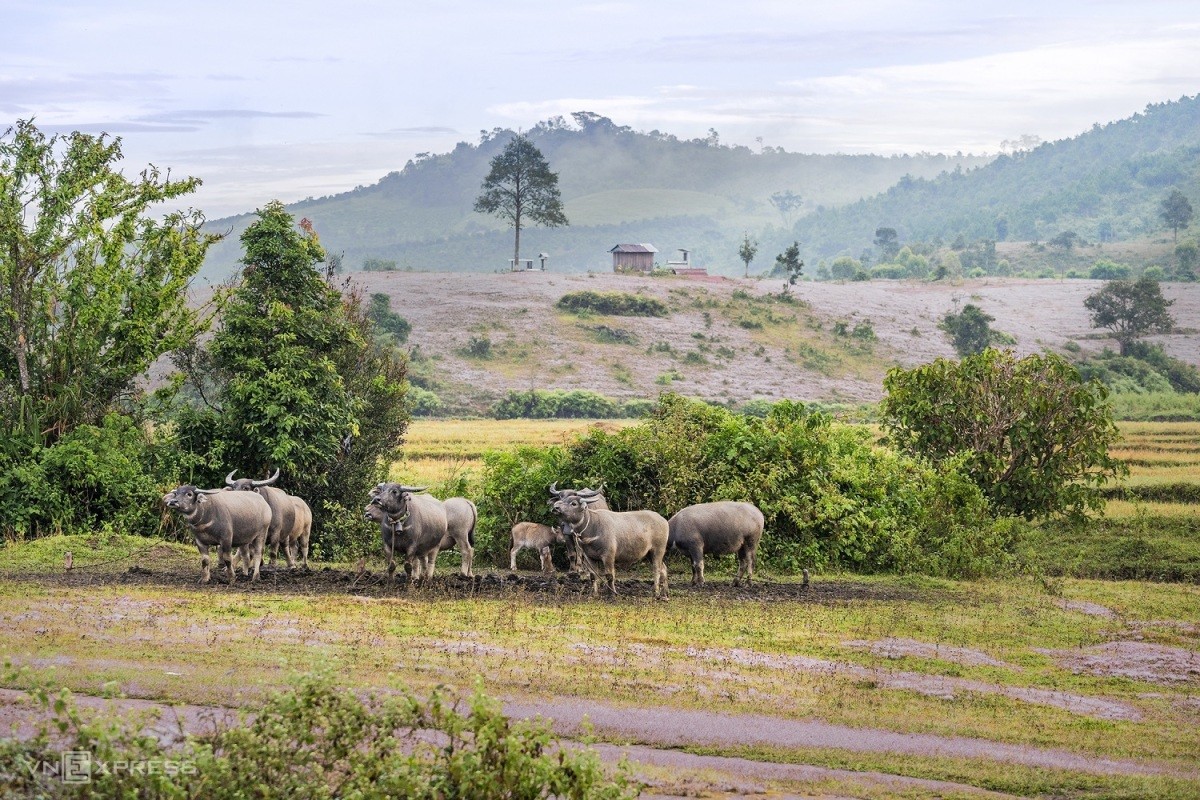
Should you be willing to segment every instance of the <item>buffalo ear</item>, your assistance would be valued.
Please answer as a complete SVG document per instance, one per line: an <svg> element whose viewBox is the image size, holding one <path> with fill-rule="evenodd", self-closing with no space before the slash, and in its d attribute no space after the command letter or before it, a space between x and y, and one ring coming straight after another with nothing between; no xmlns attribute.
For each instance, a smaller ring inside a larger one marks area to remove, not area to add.
<svg viewBox="0 0 1200 800"><path fill-rule="evenodd" d="M201 493L197 493L196 502L197 504L204 503L208 502L208 495Z"/></svg>

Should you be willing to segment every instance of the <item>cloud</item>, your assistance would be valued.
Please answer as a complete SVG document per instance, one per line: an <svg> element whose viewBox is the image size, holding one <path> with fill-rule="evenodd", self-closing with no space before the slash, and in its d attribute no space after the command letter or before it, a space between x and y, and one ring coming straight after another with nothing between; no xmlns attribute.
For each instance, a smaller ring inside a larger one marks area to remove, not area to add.
<svg viewBox="0 0 1200 800"><path fill-rule="evenodd" d="M404 127L392 128L380 131L371 131L361 134L369 137L382 138L403 138L433 134L445 134L457 136L459 132L453 127L440 126L416 126L414 127Z"/></svg>
<svg viewBox="0 0 1200 800"><path fill-rule="evenodd" d="M229 119L312 119L328 116L322 113L309 111L267 111L251 109L180 109L140 115L134 119L147 122L206 122Z"/></svg>

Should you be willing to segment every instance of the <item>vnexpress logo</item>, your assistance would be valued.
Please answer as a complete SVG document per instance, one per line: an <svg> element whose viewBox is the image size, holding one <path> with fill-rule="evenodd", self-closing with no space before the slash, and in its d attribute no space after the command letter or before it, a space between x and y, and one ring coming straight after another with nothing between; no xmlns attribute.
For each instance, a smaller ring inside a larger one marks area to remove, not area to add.
<svg viewBox="0 0 1200 800"><path fill-rule="evenodd" d="M92 754L87 751L66 751L61 754L60 773L61 779L64 783L75 784L90 783L92 775Z"/></svg>

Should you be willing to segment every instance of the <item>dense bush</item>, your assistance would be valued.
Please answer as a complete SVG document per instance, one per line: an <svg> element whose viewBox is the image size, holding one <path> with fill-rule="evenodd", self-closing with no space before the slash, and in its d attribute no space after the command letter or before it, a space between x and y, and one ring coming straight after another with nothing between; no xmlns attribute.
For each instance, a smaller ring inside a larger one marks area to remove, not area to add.
<svg viewBox="0 0 1200 800"><path fill-rule="evenodd" d="M663 302L655 298L620 292L598 292L587 290L564 294L556 303L559 309L573 313L589 312L599 314L625 316L642 316L663 317L668 315L668 308Z"/></svg>
<svg viewBox="0 0 1200 800"><path fill-rule="evenodd" d="M561 418L598 419L629 418L643 416L654 404L648 401L630 401L623 403L588 390L529 390L525 391L511 391L492 407L492 416L497 419L516 419L521 418L538 419Z"/></svg>
<svg viewBox="0 0 1200 800"><path fill-rule="evenodd" d="M910 370L893 368L884 381L883 421L891 440L908 451L940 462L960 465L982 489L997 512L1033 518L1102 509L1104 503L1100 489L1110 480L1126 473L1123 464L1109 456L1108 448L1119 440L1103 384L1082 379L1078 371L1059 356L1048 354L1016 358L1012 352L989 349L956 362L945 358Z"/></svg>
<svg viewBox="0 0 1200 800"><path fill-rule="evenodd" d="M605 800L637 796L638 790L621 772L610 776L593 752L569 745L561 747L544 722L510 721L478 687L471 697L460 700L439 687L423 700L406 691L367 699L340 685L330 670L296 678L293 688L276 693L240 723L169 746L142 732L139 718L94 719L80 713L67 691L38 686L30 694L47 719L32 737L0 741L0 772L11 796L54 798L329 798L494 799L554 797ZM63 751L89 753L89 781L72 783L41 769L43 764L59 766ZM22 677L7 667L6 683Z"/></svg>
<svg viewBox="0 0 1200 800"><path fill-rule="evenodd" d="M1132 342L1127 349L1126 355L1119 355L1107 350L1099 355L1080 360L1077 367L1085 378L1098 380L1115 392L1158 393L1175 391L1185 393L1200 393L1200 372L1192 365L1170 356L1158 345L1145 342Z"/></svg>
<svg viewBox="0 0 1200 800"><path fill-rule="evenodd" d="M561 448L523 448L508 454L491 454L486 458L480 503L481 519L505 536L509 524L520 519L551 522L545 488L553 480L564 486L603 484L614 509L650 508L668 517L688 504L723 499L747 500L761 507L767 520L761 555L766 566L787 570L810 567L970 576L998 572L1010 567L1015 528L991 520L983 494L954 461L935 468L917 458L876 446L866 428L841 424L824 414L787 401L776 403L765 420L742 415L672 394L662 396L654 413L641 424L615 432L596 428Z"/></svg>
<svg viewBox="0 0 1200 800"><path fill-rule="evenodd" d="M128 417L113 413L104 418L100 425L80 425L50 446L34 446L0 454L0 534L5 538L29 538L54 532L93 531L107 526L124 532L148 534L159 531L161 487L179 473L178 455L161 431L156 440Z"/></svg>

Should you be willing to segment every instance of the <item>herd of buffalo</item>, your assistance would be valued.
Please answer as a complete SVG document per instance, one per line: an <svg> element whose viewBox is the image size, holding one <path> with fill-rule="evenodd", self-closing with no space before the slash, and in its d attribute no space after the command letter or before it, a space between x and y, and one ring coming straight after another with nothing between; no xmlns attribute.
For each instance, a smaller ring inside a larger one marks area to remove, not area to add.
<svg viewBox="0 0 1200 800"><path fill-rule="evenodd" d="M654 570L654 596L666 598L668 590L664 555L673 546L691 559L694 585L704 583L704 555L737 554L739 565L735 585L751 582L756 551L764 529L764 515L753 504L728 500L686 506L668 520L652 510L610 511L602 489L562 489L549 485L550 505L560 524L555 527L520 521L511 528L510 568L516 570L516 554L528 547L539 552L543 571L552 571L551 547L562 543L574 570L592 575L594 595L603 577L611 594L616 594L615 571L648 559ZM210 581L209 548L218 547L219 567L235 580L233 554L236 550L244 571L257 581L264 551L268 549L273 564L282 544L290 569L300 560L307 567L312 514L306 502L274 486L280 471L265 480L235 479L236 470L226 477L226 487L207 490L184 484L163 497L164 504L181 515L192 532L201 557L201 583ZM474 503L464 498L435 499L421 487L382 482L372 490L363 515L379 526L390 577L395 572L397 555L402 557L410 584L431 579L438 552L456 547L462 555L462 575L472 576L477 511Z"/></svg>

